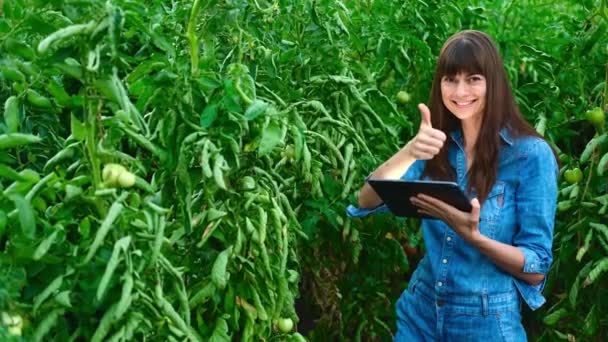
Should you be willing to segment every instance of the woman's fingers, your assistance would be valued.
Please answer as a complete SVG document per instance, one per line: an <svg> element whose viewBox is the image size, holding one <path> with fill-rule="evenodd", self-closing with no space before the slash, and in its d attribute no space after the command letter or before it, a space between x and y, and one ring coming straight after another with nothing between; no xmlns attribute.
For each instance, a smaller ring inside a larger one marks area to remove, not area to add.
<svg viewBox="0 0 608 342"><path fill-rule="evenodd" d="M435 145L427 144L423 142L417 141L415 141L413 146L416 151L424 153L429 153L433 155L438 153L440 149L440 148Z"/></svg>
<svg viewBox="0 0 608 342"><path fill-rule="evenodd" d="M415 158L420 159L431 159L437 154L443 146L443 141L425 133L417 136L412 143L412 152Z"/></svg>
<svg viewBox="0 0 608 342"><path fill-rule="evenodd" d="M410 141L410 151L415 158L421 160L427 160L431 159L438 154L447 138L444 132L441 131L432 127L430 117L430 111L424 104L420 104L419 107L421 114L421 124L418 132L412 141Z"/></svg>
<svg viewBox="0 0 608 342"><path fill-rule="evenodd" d="M415 139L416 144L432 146L440 149L443 145L443 142L437 139L431 137L425 136L420 136Z"/></svg>
<svg viewBox="0 0 608 342"><path fill-rule="evenodd" d="M432 213L434 217L439 211L436 205L426 200L419 197L413 197L409 200L415 205L419 208L426 211L426 212L431 213Z"/></svg>
<svg viewBox="0 0 608 342"><path fill-rule="evenodd" d="M427 136L436 139L440 140L441 142L445 142L447 138L444 132L438 129L436 129L428 127L424 127L419 130L418 135L421 136Z"/></svg>
<svg viewBox="0 0 608 342"><path fill-rule="evenodd" d="M438 154L443 145L446 138L444 132L432 128L427 126L423 126L420 130L416 136L413 141L412 147L412 151L414 155L417 159L431 159L437 154Z"/></svg>

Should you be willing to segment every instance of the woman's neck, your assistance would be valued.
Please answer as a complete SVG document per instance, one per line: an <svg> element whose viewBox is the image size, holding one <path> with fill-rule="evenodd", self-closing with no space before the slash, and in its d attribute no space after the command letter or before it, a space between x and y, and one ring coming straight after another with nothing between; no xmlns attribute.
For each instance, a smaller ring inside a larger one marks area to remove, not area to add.
<svg viewBox="0 0 608 342"><path fill-rule="evenodd" d="M469 155L473 150L477 141L477 140L481 126L481 122L480 118L472 118L468 120L461 121L461 126L463 134L464 143L465 151Z"/></svg>

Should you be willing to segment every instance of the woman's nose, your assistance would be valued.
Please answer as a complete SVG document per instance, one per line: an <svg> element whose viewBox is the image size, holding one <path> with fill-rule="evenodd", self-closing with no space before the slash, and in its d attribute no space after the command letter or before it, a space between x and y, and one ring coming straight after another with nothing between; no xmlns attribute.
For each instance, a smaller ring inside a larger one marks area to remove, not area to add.
<svg viewBox="0 0 608 342"><path fill-rule="evenodd" d="M466 95L468 92L468 88L466 82L462 81L458 81L456 84L455 94L459 96L464 95Z"/></svg>

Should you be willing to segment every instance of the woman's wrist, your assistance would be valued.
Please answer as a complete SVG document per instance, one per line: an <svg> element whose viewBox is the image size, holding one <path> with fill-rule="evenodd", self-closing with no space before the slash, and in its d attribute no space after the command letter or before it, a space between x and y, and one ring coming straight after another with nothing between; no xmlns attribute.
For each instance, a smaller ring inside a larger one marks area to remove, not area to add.
<svg viewBox="0 0 608 342"><path fill-rule="evenodd" d="M399 151L404 155L404 158L416 160L411 150L412 139Z"/></svg>
<svg viewBox="0 0 608 342"><path fill-rule="evenodd" d="M467 242L473 246L479 249L483 245L485 240L488 239L487 237L482 234L481 234L479 230L476 230L471 232Z"/></svg>

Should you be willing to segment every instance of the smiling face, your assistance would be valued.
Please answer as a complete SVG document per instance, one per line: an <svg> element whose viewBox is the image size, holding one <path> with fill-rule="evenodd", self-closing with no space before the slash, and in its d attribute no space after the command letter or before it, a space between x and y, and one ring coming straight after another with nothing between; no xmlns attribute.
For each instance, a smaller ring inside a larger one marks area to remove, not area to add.
<svg viewBox="0 0 608 342"><path fill-rule="evenodd" d="M452 76L443 76L441 80L441 94L443 103L450 112L461 121L467 121L471 119L476 121L481 119L486 103L486 78L480 74L470 74L462 72Z"/></svg>

